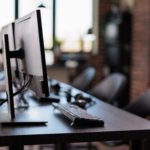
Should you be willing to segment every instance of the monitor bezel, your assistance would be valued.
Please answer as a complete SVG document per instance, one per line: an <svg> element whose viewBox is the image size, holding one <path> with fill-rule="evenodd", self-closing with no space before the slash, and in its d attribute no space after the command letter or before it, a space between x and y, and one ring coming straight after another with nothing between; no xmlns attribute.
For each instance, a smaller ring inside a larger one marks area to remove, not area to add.
<svg viewBox="0 0 150 150"><path fill-rule="evenodd" d="M45 53L44 44L43 36L42 25L41 14L40 10L36 10L37 12L37 18L38 24L39 36L40 46L41 54L42 60L41 58L42 63L43 73L43 78L44 80L47 84L47 88L45 89L48 89L46 92L45 90L45 94L47 98L49 96L49 92L48 84L47 75L46 62L45 55L44 51Z"/></svg>

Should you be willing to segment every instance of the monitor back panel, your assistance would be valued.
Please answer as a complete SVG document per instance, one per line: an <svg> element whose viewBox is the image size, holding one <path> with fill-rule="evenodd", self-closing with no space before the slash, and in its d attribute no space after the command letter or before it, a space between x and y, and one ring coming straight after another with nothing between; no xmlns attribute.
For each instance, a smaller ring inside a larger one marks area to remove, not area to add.
<svg viewBox="0 0 150 150"><path fill-rule="evenodd" d="M46 97L49 95L47 79L46 65L45 60L44 48L42 31L41 18L40 14L40 10L37 10L23 17L16 20L15 25L15 37L16 49L18 48L22 48L24 51L25 58L23 59L17 59L18 62L19 72L24 73L28 75L33 75L32 82L30 89L34 92L35 92L37 96L42 97Z"/></svg>

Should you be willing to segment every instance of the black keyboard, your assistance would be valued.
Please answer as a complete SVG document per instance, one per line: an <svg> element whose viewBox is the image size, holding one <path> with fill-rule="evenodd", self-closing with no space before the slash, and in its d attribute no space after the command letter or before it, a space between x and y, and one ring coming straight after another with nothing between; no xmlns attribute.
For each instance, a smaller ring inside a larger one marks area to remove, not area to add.
<svg viewBox="0 0 150 150"><path fill-rule="evenodd" d="M92 125L95 126L102 126L104 125L104 121L88 113L83 109L75 105L71 104L53 104L54 108L58 109L61 113L67 117L72 120L72 121L71 125L78 124Z"/></svg>

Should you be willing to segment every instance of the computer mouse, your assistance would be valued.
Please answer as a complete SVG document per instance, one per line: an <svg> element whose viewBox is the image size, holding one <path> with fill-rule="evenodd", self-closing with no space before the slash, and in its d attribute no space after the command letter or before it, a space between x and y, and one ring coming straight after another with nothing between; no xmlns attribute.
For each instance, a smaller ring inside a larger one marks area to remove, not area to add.
<svg viewBox="0 0 150 150"><path fill-rule="evenodd" d="M82 108L84 108L86 104L86 101L81 99L79 99L73 102L70 103L78 106Z"/></svg>

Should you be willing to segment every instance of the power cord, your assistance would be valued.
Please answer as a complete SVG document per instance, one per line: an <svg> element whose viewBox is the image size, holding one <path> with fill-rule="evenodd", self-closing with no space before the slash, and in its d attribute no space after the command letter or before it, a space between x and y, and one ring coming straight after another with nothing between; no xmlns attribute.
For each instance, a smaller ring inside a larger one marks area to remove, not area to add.
<svg viewBox="0 0 150 150"><path fill-rule="evenodd" d="M26 84L24 83L23 87L15 93L12 95L15 96L22 93L26 92L29 88L31 84L32 80L32 75L29 80Z"/></svg>
<svg viewBox="0 0 150 150"><path fill-rule="evenodd" d="M7 99L0 99L0 106L4 104L4 103L8 101Z"/></svg>
<svg viewBox="0 0 150 150"><path fill-rule="evenodd" d="M29 88L31 84L32 80L32 76L29 76L29 78L30 78L26 84L25 83L25 74L24 77L24 83L22 84L24 84L22 88L15 93L13 93L13 97L19 94L21 94L27 91ZM7 101L9 100L7 99L0 99L0 106L6 102ZM15 84L15 86L16 86L16 85Z"/></svg>

